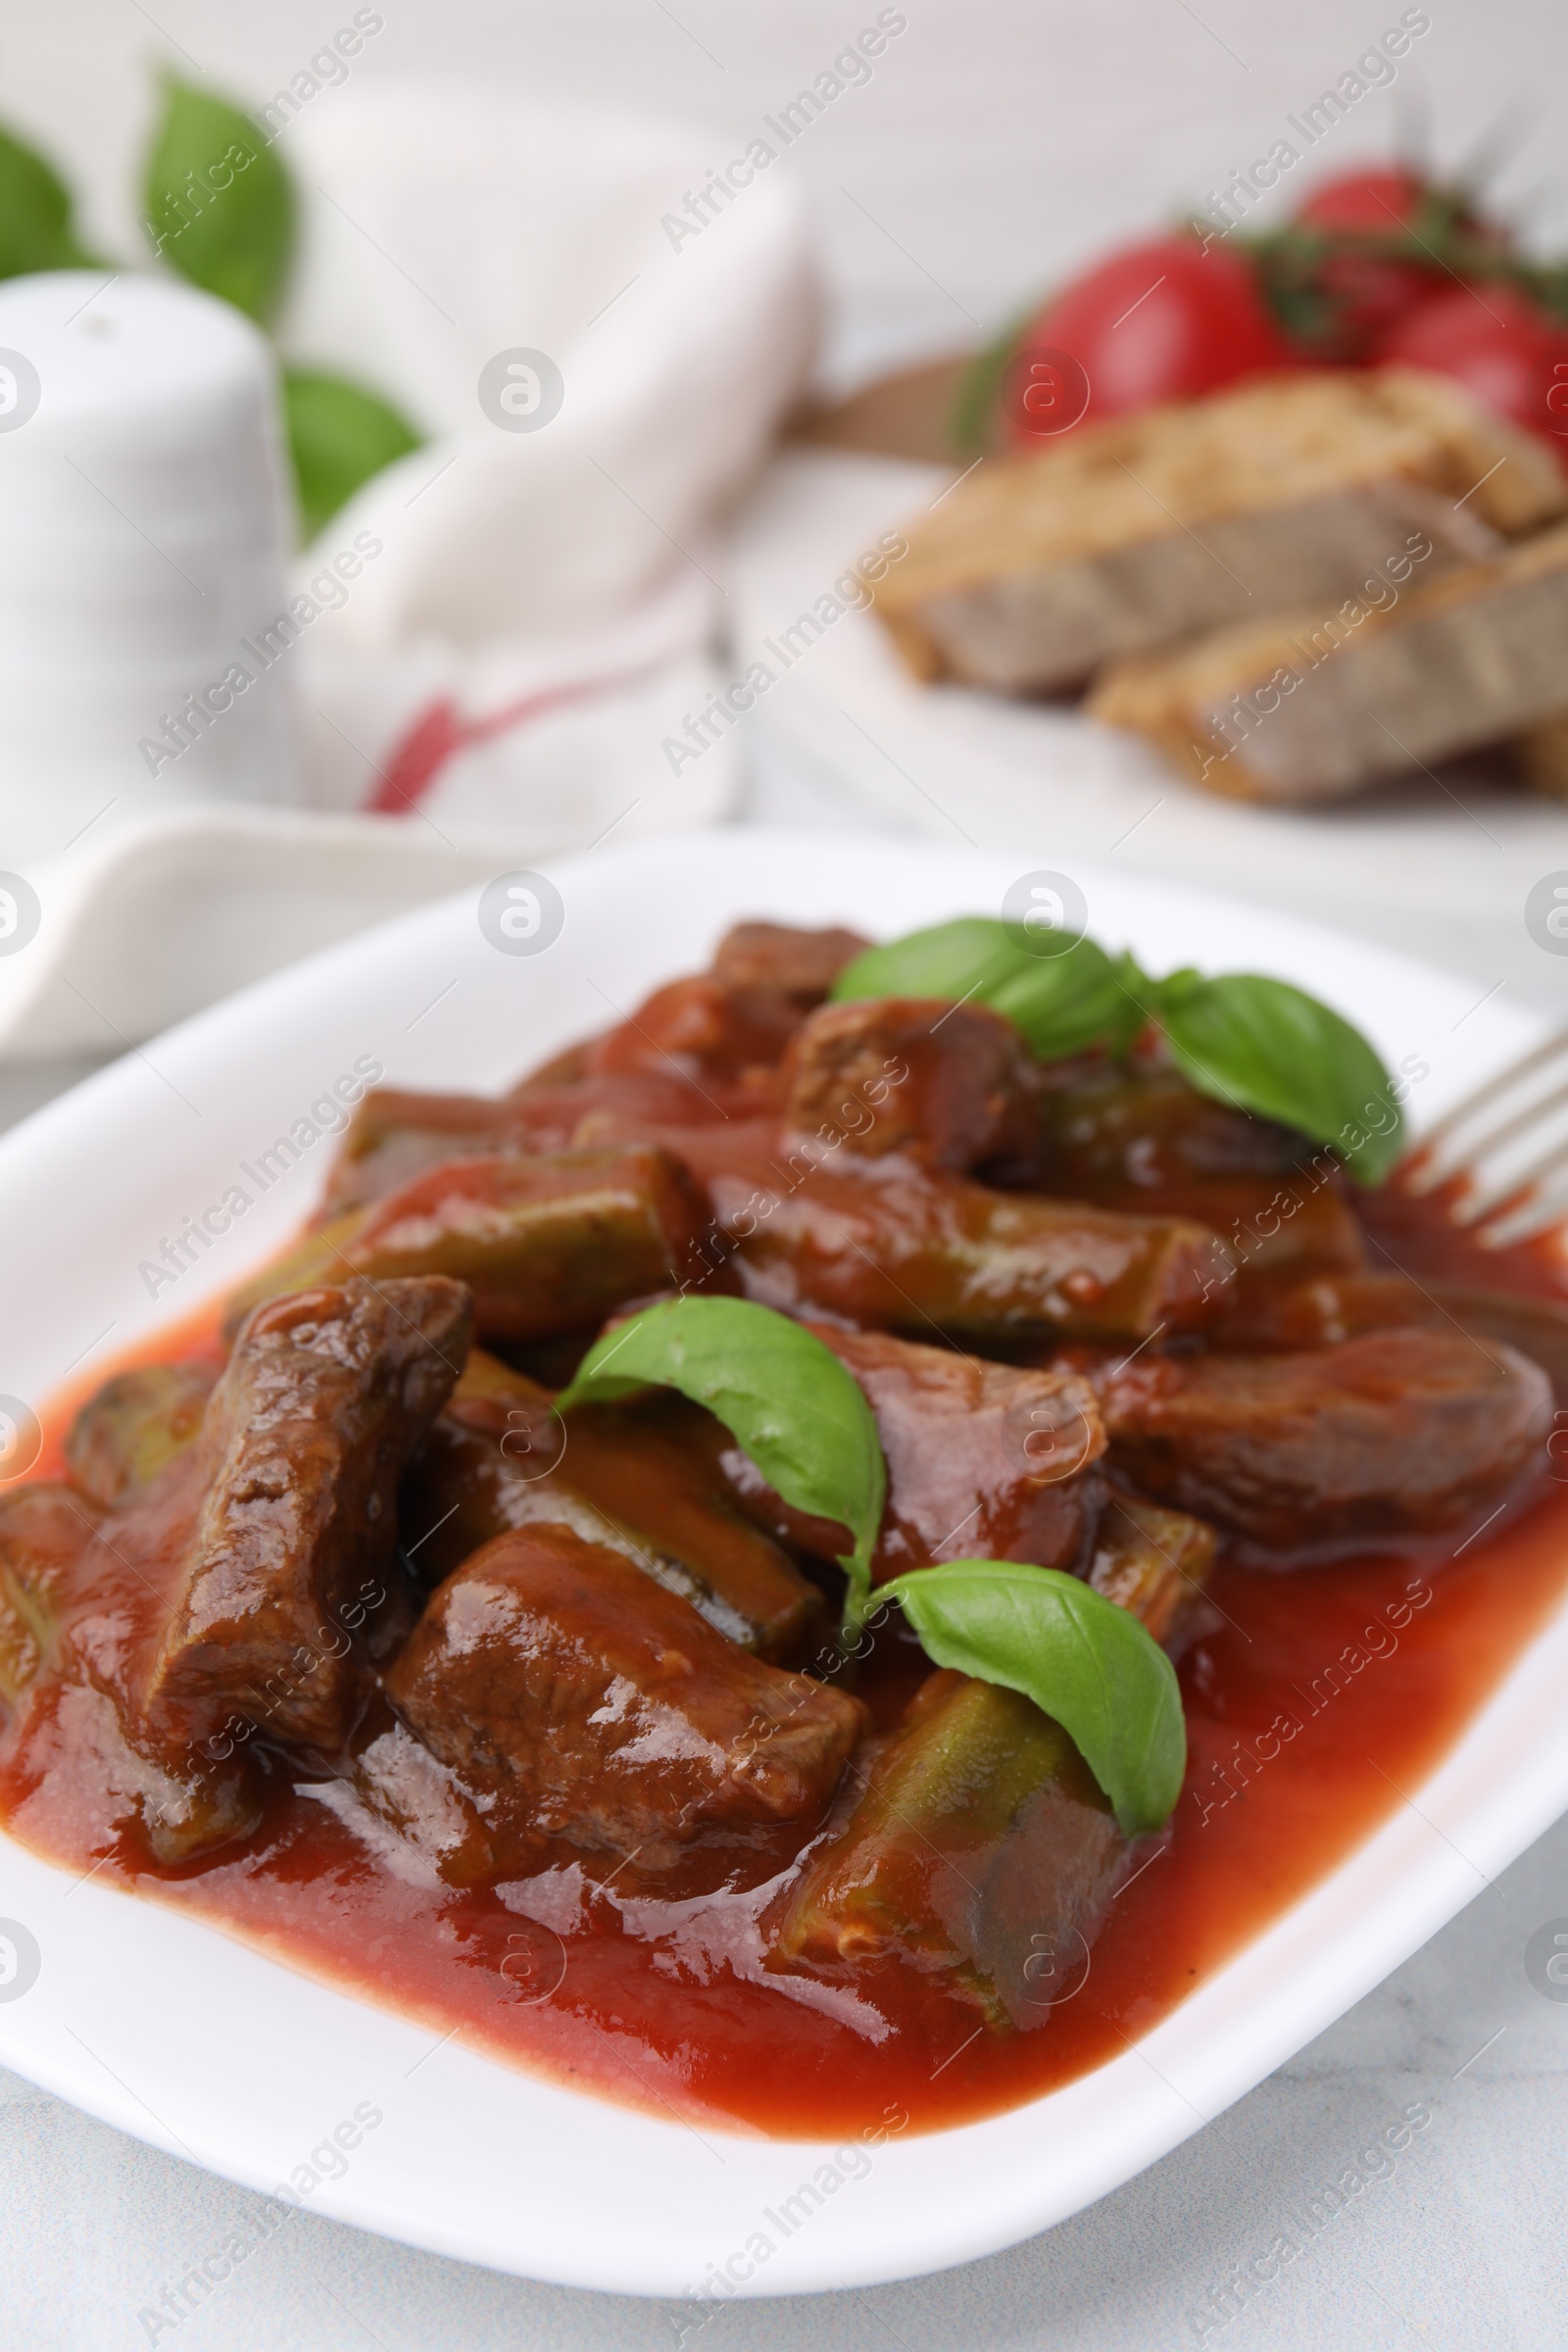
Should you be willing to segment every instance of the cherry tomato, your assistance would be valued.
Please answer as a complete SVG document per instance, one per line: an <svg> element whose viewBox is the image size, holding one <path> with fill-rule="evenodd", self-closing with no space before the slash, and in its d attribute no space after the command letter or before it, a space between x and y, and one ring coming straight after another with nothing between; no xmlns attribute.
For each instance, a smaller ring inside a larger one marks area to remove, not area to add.
<svg viewBox="0 0 1568 2352"><path fill-rule="evenodd" d="M1326 254L1313 270L1313 282L1325 307L1326 324L1312 339L1313 356L1333 362L1353 364L1364 359L1372 342L1450 281L1440 271L1423 266L1351 252Z"/></svg>
<svg viewBox="0 0 1568 2352"><path fill-rule="evenodd" d="M1197 397L1248 375L1292 365L1292 356L1263 300L1250 267L1239 255L1184 234L1126 248L1089 270L1055 297L1025 330L1004 379L1003 406L1010 446L1036 447L1084 421L1100 421L1157 403Z"/></svg>
<svg viewBox="0 0 1568 2352"><path fill-rule="evenodd" d="M1371 356L1376 363L1399 363L1454 377L1494 412L1551 438L1568 464L1568 323L1551 317L1514 288L1490 282L1475 288L1461 287L1434 296L1395 325L1378 341Z"/></svg>
<svg viewBox="0 0 1568 2352"><path fill-rule="evenodd" d="M1311 266L1310 282L1323 307L1324 324L1311 336L1315 356L1339 362L1364 361L1373 343L1401 318L1453 283L1453 271L1481 252L1500 252L1509 241L1505 230L1475 213L1465 190L1429 181L1407 169L1390 168L1346 172L1311 189L1295 214L1297 223L1329 241L1329 247ZM1402 255L1375 250L1408 231L1420 245Z"/></svg>
<svg viewBox="0 0 1568 2352"><path fill-rule="evenodd" d="M1320 183L1310 190L1294 214L1297 220L1322 229L1385 235L1406 226L1423 209L1429 194L1427 183L1410 171L1395 168L1347 172Z"/></svg>

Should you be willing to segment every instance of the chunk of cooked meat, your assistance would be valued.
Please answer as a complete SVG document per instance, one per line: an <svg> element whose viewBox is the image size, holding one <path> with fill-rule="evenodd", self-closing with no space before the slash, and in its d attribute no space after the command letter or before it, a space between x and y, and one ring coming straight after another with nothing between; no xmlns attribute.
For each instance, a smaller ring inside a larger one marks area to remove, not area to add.
<svg viewBox="0 0 1568 2352"><path fill-rule="evenodd" d="M995 1161L1033 1167L1039 1159L1039 1066L1014 1024L985 1007L940 1000L892 998L857 1000L823 1006L806 1020L785 1059L785 1132L868 1158L902 1153L938 1169L969 1169Z"/></svg>
<svg viewBox="0 0 1568 2352"><path fill-rule="evenodd" d="M406 1725L484 1801L487 1824L513 1836L526 1832L587 1849L638 1854L644 1869L666 1866L697 1839L722 1834L744 1841L782 1823L812 1820L824 1810L866 1720L859 1702L806 1677L768 1667L711 1630L685 1601L661 1588L620 1554L549 1524L500 1537L440 1586L386 1680L387 1694Z"/></svg>
<svg viewBox="0 0 1568 2352"><path fill-rule="evenodd" d="M1144 1340L1157 1330L1199 1329L1217 1318L1234 1278L1234 1260L1218 1236L1187 1219L1135 1216L1034 1196L997 1192L961 1176L875 1162L850 1172L790 1160L792 1177L777 1169L762 1187L716 1167L705 1171L718 1222L736 1241L735 1264L750 1297L790 1313L825 1312L860 1326L997 1342L1054 1330L1072 1338Z"/></svg>
<svg viewBox="0 0 1568 2352"><path fill-rule="evenodd" d="M1094 1590L1139 1618L1154 1641L1171 1649L1190 1637L1201 1594L1213 1569L1217 1548L1216 1530L1195 1517L1118 1494L1111 1495L1099 1525L1087 1580Z"/></svg>
<svg viewBox="0 0 1568 2352"><path fill-rule="evenodd" d="M472 1295L475 1329L486 1340L526 1341L593 1324L629 1299L710 1279L721 1245L705 1237L710 1224L699 1194L680 1162L663 1150L634 1148L473 1159L443 1164L310 1237L235 1296L231 1320L261 1298L356 1274L377 1282L427 1275L462 1280Z"/></svg>
<svg viewBox="0 0 1568 2352"><path fill-rule="evenodd" d="M775 1947L781 1959L831 1964L896 1954L978 2005L995 2025L1045 2023L1053 2001L1081 1984L1088 1949L1129 1852L1109 1806L1066 1732L1020 1693L942 1669L922 1684L898 1730L875 1752L860 1798L840 1833L808 1861L779 1926Z"/></svg>
<svg viewBox="0 0 1568 2352"><path fill-rule="evenodd" d="M1085 1559L1104 1497L1104 1480L1096 1467L1107 1445L1094 1391L1085 1380L1067 1373L1019 1369L886 1335L851 1332L816 1322L808 1326L846 1363L871 1403L887 1464L888 1498L871 1570L878 1584L909 1567L968 1557L1019 1560L1072 1571ZM724 1468L749 1508L786 1539L826 1559L849 1550L848 1530L791 1509L744 1454L731 1446L722 1456Z"/></svg>
<svg viewBox="0 0 1568 2352"><path fill-rule="evenodd" d="M346 1736L362 1688L361 1644L351 1637L354 1594L392 1578L397 1482L461 1372L472 1322L467 1293L455 1281L431 1278L309 1291L265 1302L248 1317L207 1411L199 1447L209 1481L145 1690L151 1721L198 1739L228 1713L252 1723L271 1740L331 1751Z"/></svg>
<svg viewBox="0 0 1568 2352"><path fill-rule="evenodd" d="M1453 1526L1503 1491L1539 1450L1551 1424L1552 1396L1547 1375L1509 1347L1438 1330L1390 1330L1300 1354L1143 1358L1097 1381L1113 1455L1147 1493L1271 1546Z"/></svg>
<svg viewBox="0 0 1568 2352"><path fill-rule="evenodd" d="M772 1662L791 1662L803 1653L823 1615L822 1596L770 1538L741 1512L708 1436L721 1431L702 1409L666 1393L628 1405L579 1406L567 1425L554 1415L549 1391L476 1349L404 1484L402 1507L407 1548L421 1579L438 1583L472 1552L501 1533L546 1521L562 1523L586 1540L622 1552L648 1574L691 1603L715 1630Z"/></svg>
<svg viewBox="0 0 1568 2352"><path fill-rule="evenodd" d="M712 959L711 974L727 990L774 989L808 1008L825 999L839 973L871 944L858 934L842 928L808 929L754 919L733 925L721 940Z"/></svg>
<svg viewBox="0 0 1568 2352"><path fill-rule="evenodd" d="M866 946L857 935L839 931L808 932L765 923L748 923L734 927L719 944L711 970L674 981L659 989L613 1030L587 1043L572 1061L557 1065L558 1071L600 1081L642 1074L680 1079L716 1092L723 1105L768 1085L782 1054L804 1017L826 994L837 972Z"/></svg>
<svg viewBox="0 0 1568 2352"><path fill-rule="evenodd" d="M217 1374L206 1366L188 1363L144 1365L114 1377L82 1407L65 1442L66 1463L74 1486L92 1501L106 1507L122 1507L140 1497L196 1441Z"/></svg>
<svg viewBox="0 0 1568 2352"><path fill-rule="evenodd" d="M751 1071L768 1071L776 1064L804 1015L800 1003L776 989L732 989L709 973L676 980L656 991L626 1021L591 1042L583 1050L583 1073L587 1077L667 1072L708 1084L734 1086Z"/></svg>

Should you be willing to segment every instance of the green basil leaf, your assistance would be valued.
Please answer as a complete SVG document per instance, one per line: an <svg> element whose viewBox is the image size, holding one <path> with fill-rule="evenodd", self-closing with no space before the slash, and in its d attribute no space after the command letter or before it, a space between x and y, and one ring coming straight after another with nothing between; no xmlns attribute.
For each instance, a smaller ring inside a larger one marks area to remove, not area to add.
<svg viewBox="0 0 1568 2352"><path fill-rule="evenodd" d="M234 106L169 77L165 110L145 169L146 228L157 252L187 280L227 301L264 324L270 320L281 301L294 249L296 207L291 180L261 128Z"/></svg>
<svg viewBox="0 0 1568 2352"><path fill-rule="evenodd" d="M885 997L925 997L959 1000L1004 981L1020 957L1003 921L967 915L863 952L839 973L830 992L834 1001Z"/></svg>
<svg viewBox="0 0 1568 2352"><path fill-rule="evenodd" d="M1381 1185L1401 1154L1403 1123L1389 1072L1362 1034L1318 1000L1287 983L1259 975L1233 974L1207 980L1184 971L1159 984L1158 1015L1178 1065L1194 1087L1212 1098L1296 1128L1319 1144L1333 1147L1360 1185Z"/></svg>
<svg viewBox="0 0 1568 2352"><path fill-rule="evenodd" d="M1125 1034L1129 1001L1111 958L1087 936L1055 956L1041 956L1019 950L1013 969L998 984L978 991L975 1000L1013 1020L1041 1060L1059 1059ZM1134 1030L1142 1022L1134 1006Z"/></svg>
<svg viewBox="0 0 1568 2352"><path fill-rule="evenodd" d="M1017 928L998 919L970 915L864 952L840 973L831 992L835 1001L891 996L943 998L981 1004L1012 1019L1041 1059L1059 1058L1126 1034L1129 1003L1110 957L1087 937L1054 955L1042 956L1020 944Z"/></svg>
<svg viewBox="0 0 1568 2352"><path fill-rule="evenodd" d="M390 464L421 445L421 437L402 415L375 394L348 380L323 372L286 368L283 383L284 415L306 540L313 539L362 484Z"/></svg>
<svg viewBox="0 0 1568 2352"><path fill-rule="evenodd" d="M1082 1753L1127 1835L1161 1828L1176 1804L1186 1768L1186 1734L1179 1688L1172 1663L1138 1620L1071 1575L1026 1564L966 1559L910 1571L878 1588L876 1599L896 1598L933 1662L1022 1692L1063 1726Z"/></svg>
<svg viewBox="0 0 1568 2352"><path fill-rule="evenodd" d="M1011 316L990 344L975 354L961 375L947 419L946 436L953 453L974 458L984 453L999 437L1001 402L1007 371L1024 330L1038 312L1039 304L1033 304Z"/></svg>
<svg viewBox="0 0 1568 2352"><path fill-rule="evenodd" d="M875 1422L863 1392L836 1355L804 1327L772 1309L739 1299L688 1298L657 1303L602 1337L588 1352L570 1385L555 1399L558 1413L588 1401L612 1401L649 1386L670 1386L714 1413L776 1492L796 1508L848 1526L856 1546L841 1562L851 1583L846 1614L853 1623L861 1613L886 1494L886 1469Z"/></svg>
<svg viewBox="0 0 1568 2352"><path fill-rule="evenodd" d="M77 243L73 224L73 199L67 186L44 157L7 131L0 129L0 278L46 270L97 267L95 260Z"/></svg>

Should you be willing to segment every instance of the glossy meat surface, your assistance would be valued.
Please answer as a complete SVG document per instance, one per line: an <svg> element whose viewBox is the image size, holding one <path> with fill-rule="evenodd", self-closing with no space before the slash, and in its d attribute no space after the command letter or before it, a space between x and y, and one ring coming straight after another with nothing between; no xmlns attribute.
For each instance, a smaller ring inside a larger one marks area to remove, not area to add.
<svg viewBox="0 0 1568 2352"><path fill-rule="evenodd" d="M871 944L859 934L837 926L814 930L753 919L736 924L720 940L711 963L712 977L727 991L773 989L808 1008L824 1000L838 974Z"/></svg>
<svg viewBox="0 0 1568 2352"><path fill-rule="evenodd" d="M587 1541L617 1550L692 1605L716 1631L773 1662L792 1662L805 1653L825 1615L821 1595L760 1528L743 1515L715 1457L724 1433L697 1407L664 1394L631 1406L578 1407L567 1425L553 1414L549 1392L477 1349L405 1483L402 1503L409 1554L422 1580L436 1583L496 1535L548 1520L564 1524Z"/></svg>
<svg viewBox="0 0 1568 2352"><path fill-rule="evenodd" d="M645 1869L672 1863L692 1841L713 1835L747 1838L786 1822L811 1823L825 1808L866 1719L859 1702L809 1679L768 1667L711 1630L684 1600L666 1592L617 1552L584 1542L564 1527L544 1525L497 1539L437 1589L385 1683L401 1720L514 1832L639 1857Z"/></svg>
<svg viewBox="0 0 1568 2352"><path fill-rule="evenodd" d="M871 1158L900 1153L937 1169L967 1170L998 1160L1032 1167L1039 1159L1039 1067L1014 1024L982 1006L920 999L872 999L826 1005L811 1015L792 1041L784 1062L785 1133Z"/></svg>
<svg viewBox="0 0 1568 2352"><path fill-rule="evenodd" d="M750 1296L788 1312L808 1314L814 1308L866 1327L993 1343L1054 1330L1071 1337L1144 1340L1157 1330L1200 1329L1218 1315L1233 1280L1233 1259L1216 1236L1192 1220L1129 1215L1050 1199L995 1191L955 1174L927 1173L899 1162L849 1174L834 1168L809 1168L792 1192L763 1191L717 1171L708 1185L720 1223L736 1242L737 1268Z"/></svg>
<svg viewBox="0 0 1568 2352"><path fill-rule="evenodd" d="M230 1713L259 1724L270 1740L331 1750L342 1742L356 1704L362 1671L355 1644L337 1617L368 1580L389 1578L396 1536L395 1496L401 1474L458 1378L469 1343L468 1295L455 1282L438 1277L302 1292L263 1304L249 1315L207 1410L197 1455L205 1489L144 1697L152 1723L200 1739Z"/></svg>
<svg viewBox="0 0 1568 2352"><path fill-rule="evenodd" d="M847 1364L872 1406L887 1466L888 1499L872 1564L873 1581L882 1582L909 1567L964 1557L1010 1559L1073 1571L1082 1564L1095 1535L1105 1489L1097 1465L1107 1444L1095 1394L1089 1383L1070 1374L1025 1370L886 1335L852 1332L816 1322L808 1327ZM826 1560L848 1549L847 1530L789 1509L737 1447L724 1452L724 1468L748 1506L784 1537Z"/></svg>
<svg viewBox="0 0 1568 2352"><path fill-rule="evenodd" d="M1132 1364L1098 1383L1113 1456L1146 1492L1267 1545L1286 1547L1333 1539L1447 1528L1497 1497L1540 1451L1552 1420L1551 1388L1544 1371L1510 1348L1437 1330L1392 1330L1297 1355L1169 1357Z"/></svg>

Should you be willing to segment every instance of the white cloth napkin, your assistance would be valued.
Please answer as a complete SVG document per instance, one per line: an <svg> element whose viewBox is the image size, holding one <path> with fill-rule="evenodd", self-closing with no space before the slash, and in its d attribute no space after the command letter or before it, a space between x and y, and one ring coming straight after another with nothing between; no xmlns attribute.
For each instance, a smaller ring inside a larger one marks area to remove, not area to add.
<svg viewBox="0 0 1568 2352"><path fill-rule="evenodd" d="M698 760L665 751L724 679L714 654L727 610L719 534L808 368L817 320L804 206L781 171L732 197L699 233L672 237L664 221L710 180L710 142L702 129L575 106L523 104L458 86L327 91L282 134L303 206L301 264L281 340L291 362L340 372L394 400L430 440L368 484L296 564L279 650L302 730L307 808L116 814L66 855L28 874L41 912L23 952L0 952L0 1058L117 1048L329 940L466 882L595 843L722 817L733 805L738 778L727 737ZM560 410L536 429L508 430L480 404L481 371L498 362L502 390L534 380L506 373L517 351L543 355L561 376Z"/></svg>
<svg viewBox="0 0 1568 2352"><path fill-rule="evenodd" d="M347 92L292 126L294 164L309 190L303 265L284 339L292 354L395 392L432 441L370 482L323 533L301 574L328 578L337 550L380 543L342 600L314 622L299 649L313 794L321 805L397 807L406 790L450 832L527 814L560 829L560 802L612 768L619 799L662 800L675 779L662 744L720 682L707 664L724 600L711 541L714 520L744 482L809 361L815 314L801 203L782 179L759 178L699 235L672 239L664 220L709 174L706 136L619 115L416 88ZM548 368L524 358L482 404L481 380L517 353L539 355L559 372L559 412L551 416Z"/></svg>

